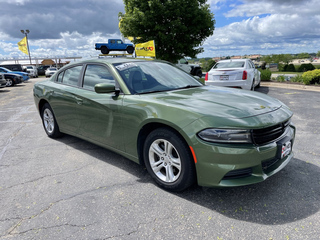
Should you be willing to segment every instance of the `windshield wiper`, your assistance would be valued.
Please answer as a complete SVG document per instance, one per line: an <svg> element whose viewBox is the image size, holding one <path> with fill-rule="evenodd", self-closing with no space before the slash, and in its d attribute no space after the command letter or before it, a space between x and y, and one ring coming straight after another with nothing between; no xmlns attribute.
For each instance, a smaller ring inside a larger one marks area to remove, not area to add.
<svg viewBox="0 0 320 240"><path fill-rule="evenodd" d="M174 89L177 90L182 89L186 89L191 88L200 87L200 85L186 85L186 86Z"/></svg>
<svg viewBox="0 0 320 240"><path fill-rule="evenodd" d="M151 93L164 92L169 90L153 90L155 91L151 91L136 93L137 94L147 94Z"/></svg>

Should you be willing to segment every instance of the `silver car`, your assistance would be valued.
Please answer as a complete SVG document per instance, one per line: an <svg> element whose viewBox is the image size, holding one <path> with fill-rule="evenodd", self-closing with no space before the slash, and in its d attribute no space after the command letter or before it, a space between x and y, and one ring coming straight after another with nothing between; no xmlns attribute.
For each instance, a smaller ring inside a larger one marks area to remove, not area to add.
<svg viewBox="0 0 320 240"><path fill-rule="evenodd" d="M231 87L237 87L243 89L250 90L254 90L254 88L260 86L261 78L261 73L255 67L254 63L249 59L231 59L227 60L222 60L216 63L209 72L205 75L205 84L208 85L220 86Z"/></svg>
<svg viewBox="0 0 320 240"><path fill-rule="evenodd" d="M31 66L26 66L26 71L29 75L30 77L37 78L38 76L38 71L36 67L34 66L29 65Z"/></svg>
<svg viewBox="0 0 320 240"><path fill-rule="evenodd" d="M50 67L46 69L45 74L45 75L47 78L52 76L52 75L58 71L59 70L55 67Z"/></svg>
<svg viewBox="0 0 320 240"><path fill-rule="evenodd" d="M6 87L6 80L4 76L4 74L0 73L0 88L2 88Z"/></svg>

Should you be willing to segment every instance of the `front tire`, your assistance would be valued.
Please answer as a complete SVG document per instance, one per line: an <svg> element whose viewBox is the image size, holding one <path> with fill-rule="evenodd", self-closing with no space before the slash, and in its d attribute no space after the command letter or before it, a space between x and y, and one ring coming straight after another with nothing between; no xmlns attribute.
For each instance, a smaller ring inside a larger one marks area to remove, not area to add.
<svg viewBox="0 0 320 240"><path fill-rule="evenodd" d="M10 87L14 86L14 81L12 79L8 78L6 80L6 87Z"/></svg>
<svg viewBox="0 0 320 240"><path fill-rule="evenodd" d="M46 134L51 138L57 138L62 136L62 134L60 131L56 121L55 117L51 108L49 104L47 103L45 103L42 109L41 114L42 121Z"/></svg>
<svg viewBox="0 0 320 240"><path fill-rule="evenodd" d="M126 49L128 53L129 54L133 54L134 50L134 48L130 46L128 47L126 48L128 49Z"/></svg>
<svg viewBox="0 0 320 240"><path fill-rule="evenodd" d="M157 183L157 184L167 190L174 191L181 191L191 186L195 181L195 167L191 153L188 147L182 138L171 130L167 128L160 128L151 132L147 137L145 142L143 151L145 164L148 172Z"/></svg>

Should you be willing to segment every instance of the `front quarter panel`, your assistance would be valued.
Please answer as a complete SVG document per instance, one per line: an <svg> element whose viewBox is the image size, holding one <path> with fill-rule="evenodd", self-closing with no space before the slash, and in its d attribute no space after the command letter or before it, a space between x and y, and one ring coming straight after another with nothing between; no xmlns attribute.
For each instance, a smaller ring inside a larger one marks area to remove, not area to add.
<svg viewBox="0 0 320 240"><path fill-rule="evenodd" d="M176 131L181 132L181 129L186 126L200 117L198 114L181 109L177 107L168 106L154 102L150 101L145 101L138 95L127 95L124 100L124 104L122 109L123 115L123 130L125 134L124 141L125 141L126 151L129 155L137 156L137 141L140 130L146 125L151 123L155 123L165 125L175 129ZM186 135L183 137L187 137Z"/></svg>

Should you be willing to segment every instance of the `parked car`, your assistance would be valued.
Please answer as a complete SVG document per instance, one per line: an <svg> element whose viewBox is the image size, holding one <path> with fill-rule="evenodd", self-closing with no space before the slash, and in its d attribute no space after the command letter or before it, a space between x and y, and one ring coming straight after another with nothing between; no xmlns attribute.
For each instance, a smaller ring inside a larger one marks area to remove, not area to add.
<svg viewBox="0 0 320 240"><path fill-rule="evenodd" d="M58 69L54 67L50 67L46 69L45 74L45 75L47 78L52 76L53 74L57 72Z"/></svg>
<svg viewBox="0 0 320 240"><path fill-rule="evenodd" d="M29 75L30 76L34 78L37 78L38 76L38 71L36 67L34 66L33 66L29 65L31 66L26 66L26 71Z"/></svg>
<svg viewBox="0 0 320 240"><path fill-rule="evenodd" d="M29 79L28 73L24 72L14 71L12 71L6 68L2 67L0 67L0 72L5 73L17 74L21 76L22 76L23 80L24 81L30 80Z"/></svg>
<svg viewBox="0 0 320 240"><path fill-rule="evenodd" d="M46 69L50 67L49 65L42 65L44 66L40 66L36 69L38 70L38 75L45 75L45 73Z"/></svg>
<svg viewBox="0 0 320 240"><path fill-rule="evenodd" d="M195 183L202 186L230 187L239 186L261 182L283 169L293 157L292 148L295 136L295 127L291 122L292 112L285 104L264 94L236 89L210 86L205 86L188 73L166 62L124 58L105 58L78 62L65 66L49 79L35 84L33 89L35 103L41 117L45 132L51 138L59 137L64 133L81 138L116 152L138 163L145 165L148 172L160 186L168 190L181 191Z"/></svg>
<svg viewBox="0 0 320 240"><path fill-rule="evenodd" d="M6 87L6 80L3 73L0 73L0 88L2 88Z"/></svg>
<svg viewBox="0 0 320 240"><path fill-rule="evenodd" d="M23 82L23 77L20 75L10 72L7 72L3 71L3 73L0 67L0 73L2 73L3 74L6 81L6 86L8 87L16 85L14 84L18 84L22 82Z"/></svg>
<svg viewBox="0 0 320 240"><path fill-rule="evenodd" d="M216 63L209 72L208 71L205 77L205 84L208 85L220 86L231 87L236 87L248 90L254 90L255 87L260 87L261 77L261 73L255 67L254 63L249 59L230 59L228 60L222 60Z"/></svg>
<svg viewBox="0 0 320 240"><path fill-rule="evenodd" d="M202 76L202 70L200 66L201 65L195 64L189 64L187 60L184 58L181 59L177 61L179 62L176 64L175 65L188 73L192 74L190 75L198 76L200 79Z"/></svg>

